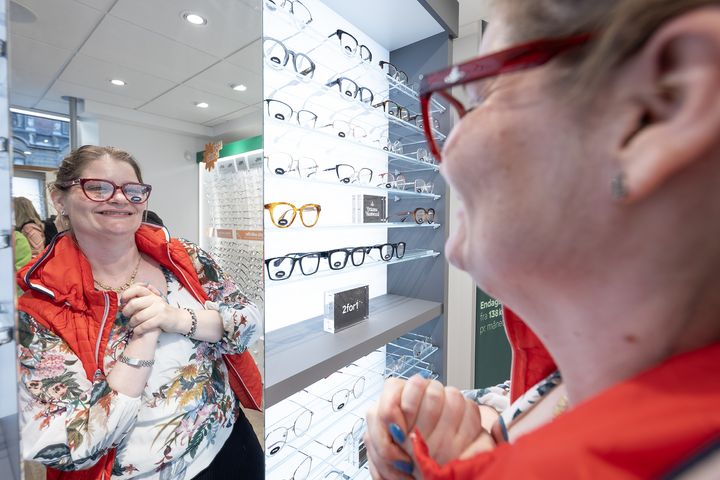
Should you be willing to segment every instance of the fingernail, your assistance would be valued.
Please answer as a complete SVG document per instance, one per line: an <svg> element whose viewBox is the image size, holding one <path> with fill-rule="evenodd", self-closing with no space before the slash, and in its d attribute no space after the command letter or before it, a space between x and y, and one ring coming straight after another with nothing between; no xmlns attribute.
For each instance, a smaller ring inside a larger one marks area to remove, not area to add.
<svg viewBox="0 0 720 480"><path fill-rule="evenodd" d="M398 460L398 461L393 462L393 467L401 472L409 475L413 473L414 468L412 463Z"/></svg>
<svg viewBox="0 0 720 480"><path fill-rule="evenodd" d="M421 370L418 374L425 379L427 379L431 376L431 372L426 370Z"/></svg>
<svg viewBox="0 0 720 480"><path fill-rule="evenodd" d="M401 428L396 423L391 423L389 426L389 431L394 441L398 444L402 444L405 442L406 438L405 434Z"/></svg>

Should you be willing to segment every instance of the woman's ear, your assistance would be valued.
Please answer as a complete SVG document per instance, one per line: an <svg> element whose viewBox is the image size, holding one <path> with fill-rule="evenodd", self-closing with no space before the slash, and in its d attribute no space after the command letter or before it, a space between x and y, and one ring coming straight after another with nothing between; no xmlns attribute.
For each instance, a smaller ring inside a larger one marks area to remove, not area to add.
<svg viewBox="0 0 720 480"><path fill-rule="evenodd" d="M66 215L66 211L64 205L64 198L63 192L55 188L53 188L50 193L51 200L55 209L59 215Z"/></svg>
<svg viewBox="0 0 720 480"><path fill-rule="evenodd" d="M628 85L628 96L634 103L635 125L619 149L617 157L623 183L621 187L623 200L627 203L640 201L653 193L682 172L705 160L711 152L720 146L720 7L707 7L682 15L664 25L630 61L628 67L620 74L621 85Z"/></svg>

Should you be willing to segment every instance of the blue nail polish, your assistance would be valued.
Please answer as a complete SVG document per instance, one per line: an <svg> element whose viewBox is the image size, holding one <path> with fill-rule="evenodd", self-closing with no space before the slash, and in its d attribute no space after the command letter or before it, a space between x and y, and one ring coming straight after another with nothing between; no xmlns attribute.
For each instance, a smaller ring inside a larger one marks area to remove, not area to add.
<svg viewBox="0 0 720 480"><path fill-rule="evenodd" d="M405 442L406 438L405 434L401 428L396 423L391 423L389 426L389 431L394 441L398 444L402 444Z"/></svg>
<svg viewBox="0 0 720 480"><path fill-rule="evenodd" d="M407 462L398 460L398 461L393 462L393 467L399 471L408 475L412 474L414 468L413 467L412 463Z"/></svg>
<svg viewBox="0 0 720 480"><path fill-rule="evenodd" d="M419 375L423 377L424 379L428 379L431 375L431 372L426 370L421 370L419 373Z"/></svg>

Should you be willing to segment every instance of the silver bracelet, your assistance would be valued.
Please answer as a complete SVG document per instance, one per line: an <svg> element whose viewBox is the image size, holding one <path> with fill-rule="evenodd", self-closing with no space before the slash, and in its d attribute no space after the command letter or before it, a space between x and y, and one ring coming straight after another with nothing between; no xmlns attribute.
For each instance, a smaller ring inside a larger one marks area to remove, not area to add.
<svg viewBox="0 0 720 480"><path fill-rule="evenodd" d="M190 338L195 334L197 327L198 320L195 311L189 308L183 308L191 314L192 322L191 327L189 331L184 335L189 338Z"/></svg>
<svg viewBox="0 0 720 480"><path fill-rule="evenodd" d="M119 355L118 361L125 364L135 367L152 367L155 363L154 359L152 360L144 360L133 358L128 357L123 354Z"/></svg>

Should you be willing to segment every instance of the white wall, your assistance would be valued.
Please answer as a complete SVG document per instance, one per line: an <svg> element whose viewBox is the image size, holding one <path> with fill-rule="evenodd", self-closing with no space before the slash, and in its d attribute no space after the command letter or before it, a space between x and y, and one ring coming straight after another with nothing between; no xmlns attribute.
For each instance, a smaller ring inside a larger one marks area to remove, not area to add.
<svg viewBox="0 0 720 480"><path fill-rule="evenodd" d="M475 284L469 274L450 266L448 277L448 303L447 307L448 325L448 351L453 353L447 357L447 384L461 388L474 388L474 375L475 353L474 345L475 335ZM461 62L477 55L480 36L480 30L479 19L463 18L463 2L461 2L460 35L453 43L453 63ZM458 201L451 191L448 200L448 215L449 228L451 232L456 228Z"/></svg>
<svg viewBox="0 0 720 480"><path fill-rule="evenodd" d="M152 185L153 190L148 206L161 217L172 236L185 238L198 242L198 167L195 160L196 152L203 150L208 138L187 134L171 132L146 126L141 126L108 119L98 119L97 123L98 143L101 145L118 147L131 153L141 165L144 181Z"/></svg>

